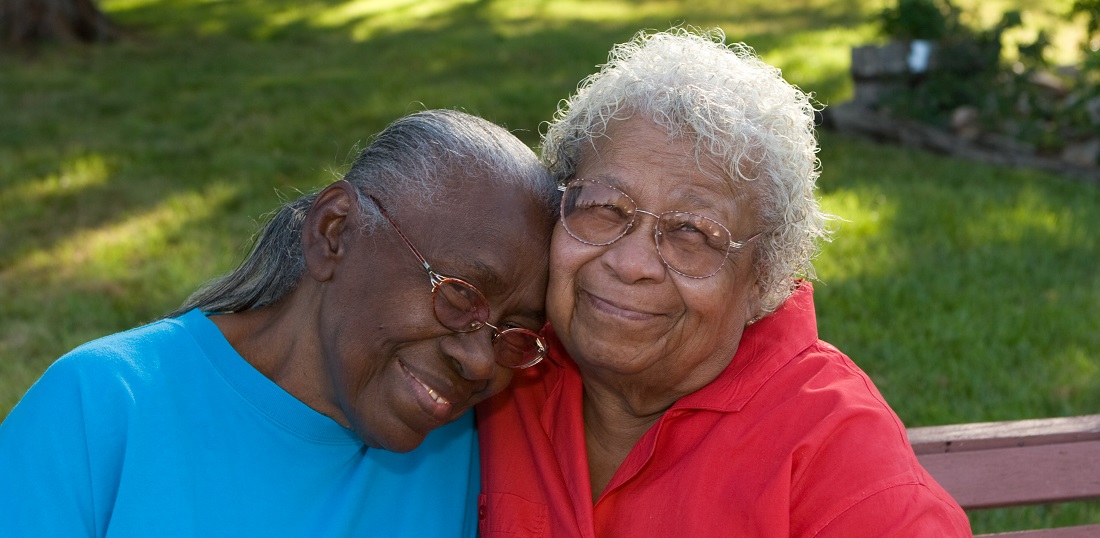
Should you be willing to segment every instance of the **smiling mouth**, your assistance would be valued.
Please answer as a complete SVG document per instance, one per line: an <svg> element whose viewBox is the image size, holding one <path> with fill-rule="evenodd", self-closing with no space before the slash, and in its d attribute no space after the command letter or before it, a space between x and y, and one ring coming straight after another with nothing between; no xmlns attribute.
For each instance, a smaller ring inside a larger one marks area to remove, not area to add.
<svg viewBox="0 0 1100 538"><path fill-rule="evenodd" d="M430 423L422 424L417 420L418 427L427 427L427 431L447 423L456 418L457 406L447 398L441 395L439 391L430 386L415 375L401 362L401 361L397 361L399 366L406 378L408 388L411 389L413 397L419 408L431 417Z"/></svg>
<svg viewBox="0 0 1100 538"><path fill-rule="evenodd" d="M437 404L448 405L452 403L442 396L435 390L402 366L406 373L422 386L426 390L428 394Z"/></svg>
<svg viewBox="0 0 1100 538"><path fill-rule="evenodd" d="M439 415L442 408L451 408L451 400L445 398L434 389L426 383L420 380L414 373L410 372L404 364L400 364L401 368L412 380L420 384L420 385L436 405L434 405L433 414Z"/></svg>
<svg viewBox="0 0 1100 538"><path fill-rule="evenodd" d="M646 312L623 307L596 295L590 293L586 293L590 304L596 310L621 318L631 320L647 320L652 319L656 315Z"/></svg>
<svg viewBox="0 0 1100 538"><path fill-rule="evenodd" d="M427 390L429 394L437 403L444 404L451 404L448 400L440 395L433 389L422 382L421 383ZM417 381L421 381L418 378Z"/></svg>

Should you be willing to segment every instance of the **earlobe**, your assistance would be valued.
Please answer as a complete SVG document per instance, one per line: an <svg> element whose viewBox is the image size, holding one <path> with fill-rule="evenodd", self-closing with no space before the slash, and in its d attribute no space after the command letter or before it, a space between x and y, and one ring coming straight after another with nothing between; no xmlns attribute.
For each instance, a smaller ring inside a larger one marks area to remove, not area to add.
<svg viewBox="0 0 1100 538"><path fill-rule="evenodd" d="M340 261L346 254L347 248L345 231L349 228L353 213L357 207L357 198L353 186L346 181L342 180L334 183L319 193L306 214L303 224L301 242L306 265L306 272L313 279L321 283L331 279Z"/></svg>

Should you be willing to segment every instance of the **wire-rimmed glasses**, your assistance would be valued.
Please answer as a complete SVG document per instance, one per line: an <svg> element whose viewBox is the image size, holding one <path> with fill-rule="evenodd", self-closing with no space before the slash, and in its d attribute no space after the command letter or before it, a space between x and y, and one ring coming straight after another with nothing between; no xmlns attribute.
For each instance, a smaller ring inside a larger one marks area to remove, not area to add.
<svg viewBox="0 0 1100 538"><path fill-rule="evenodd" d="M626 235L636 223L638 214L650 215L656 219L654 226L654 239L658 253L666 267L677 273L690 278L708 278L720 270L731 252L741 248L760 236L762 232L742 241L734 241L728 229L720 223L707 217L684 211L666 211L659 214L639 209L633 199L618 188L595 180L578 178L559 188L563 193L561 204L561 221L568 234L582 243L595 246L610 245Z"/></svg>
<svg viewBox="0 0 1100 538"><path fill-rule="evenodd" d="M375 196L367 195L384 217L417 258L428 275L432 285L433 313L442 326L450 330L463 333L476 331L483 327L489 327L492 331L491 339L494 352L494 358L497 363L508 368L521 369L535 365L545 357L547 350L545 342L539 334L527 329L516 327L501 329L489 323L490 309L487 299L475 286L459 278L445 276L435 272L426 260L413 245L387 213Z"/></svg>

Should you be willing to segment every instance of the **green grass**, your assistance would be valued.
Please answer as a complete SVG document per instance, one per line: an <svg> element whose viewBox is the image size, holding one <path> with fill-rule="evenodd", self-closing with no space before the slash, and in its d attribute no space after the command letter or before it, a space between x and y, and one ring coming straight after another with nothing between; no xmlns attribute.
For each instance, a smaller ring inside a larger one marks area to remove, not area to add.
<svg viewBox="0 0 1100 538"><path fill-rule="evenodd" d="M824 338L836 342L864 367L910 426L1065 415L1100 411L1100 334L1093 311L1100 302L1100 237L1094 232L1100 224L1100 189L1031 172L978 165L890 147L880 147L826 135L822 159L827 164L822 184L824 206L850 220L840 223L836 241L827 245L818 267L823 284L818 286L820 330Z"/></svg>
<svg viewBox="0 0 1100 538"><path fill-rule="evenodd" d="M178 305L198 284L238 263L258 222L286 196L330 182L371 135L402 114L424 108L462 108L508 126L532 146L559 100L606 58L608 48L642 28L665 28L678 22L723 27L732 40L744 40L825 104L842 102L852 94L847 72L849 47L875 38L867 16L883 5L844 0L743 1L383 0L338 2L275 0L103 0L105 11L130 32L122 42L90 48L48 47L35 54L0 54L0 324L0 418L53 359L84 341L142 323ZM873 144L825 131L822 140L821 198L827 209L844 217L835 241L824 246L816 285L821 333L868 371L908 426L1100 412L1100 338L1094 310L1099 303L1100 187L1050 175L983 165ZM978 531L1100 520L1096 503L974 515ZM1041 3L1002 1L996 5L1024 5L1048 19L1069 1Z"/></svg>

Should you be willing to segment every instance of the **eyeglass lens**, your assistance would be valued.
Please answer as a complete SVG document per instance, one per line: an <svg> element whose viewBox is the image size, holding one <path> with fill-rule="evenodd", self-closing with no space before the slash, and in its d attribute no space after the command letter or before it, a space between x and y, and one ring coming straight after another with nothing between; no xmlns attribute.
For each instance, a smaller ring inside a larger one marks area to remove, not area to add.
<svg viewBox="0 0 1100 538"><path fill-rule="evenodd" d="M493 344L495 359L499 364L511 368L525 368L539 362L545 355L545 346L539 336L532 331L520 328L509 328L501 331L487 323L490 311L488 303L483 294L470 284L462 280L453 278L444 278L433 289L433 305L435 316L444 327L457 332L473 332L487 325L494 331Z"/></svg>
<svg viewBox="0 0 1100 538"><path fill-rule="evenodd" d="M437 319L445 327L456 332L470 332L479 329L489 317L490 311L487 301L477 289L462 281L450 278L446 278L435 287L433 294L433 305Z"/></svg>
<svg viewBox="0 0 1100 538"><path fill-rule="evenodd" d="M655 240L658 252L665 264L673 270L690 277L707 277L716 273L724 263L731 245L731 235L723 225L709 218L687 212L671 211L656 215ZM638 209L633 200L617 188L591 180L578 179L569 184L563 195L561 213L562 223L569 234L583 243L600 246L610 244L626 235L635 222L638 213L652 214Z"/></svg>

